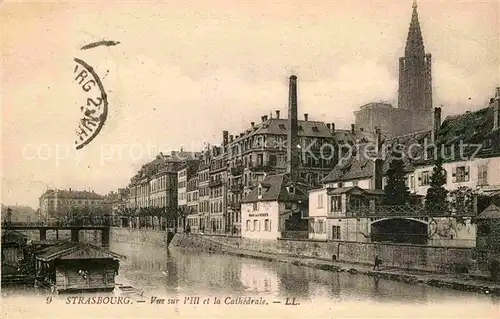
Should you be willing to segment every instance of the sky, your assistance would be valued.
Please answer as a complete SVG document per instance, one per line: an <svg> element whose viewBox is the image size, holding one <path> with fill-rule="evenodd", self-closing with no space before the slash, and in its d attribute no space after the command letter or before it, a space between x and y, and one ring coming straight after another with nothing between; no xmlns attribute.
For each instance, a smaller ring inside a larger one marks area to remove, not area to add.
<svg viewBox="0 0 500 319"><path fill-rule="evenodd" d="M288 94L288 76L297 74L299 114L308 113L311 120L334 122L337 128L348 128L354 121L353 112L363 104L373 101L385 101L397 106L398 59L403 53L412 11L412 1L290 1L227 2L223 1L125 2L85 2L5 3L1 6L2 170L2 203L12 205L30 205L37 208L39 197L46 188L93 190L102 194L126 186L140 167L161 151L179 150L199 151L206 144L221 144L223 129L237 135L264 116L279 110L286 117ZM433 97L435 106L443 106L443 116L484 107L500 82L500 1L420 1L417 6L426 52L432 53ZM74 79L75 57L91 65L101 80L109 102L107 120L96 138L79 151L74 148L75 133L80 117L80 103L86 97ZM81 46L101 40L119 41L117 45L81 50Z"/></svg>

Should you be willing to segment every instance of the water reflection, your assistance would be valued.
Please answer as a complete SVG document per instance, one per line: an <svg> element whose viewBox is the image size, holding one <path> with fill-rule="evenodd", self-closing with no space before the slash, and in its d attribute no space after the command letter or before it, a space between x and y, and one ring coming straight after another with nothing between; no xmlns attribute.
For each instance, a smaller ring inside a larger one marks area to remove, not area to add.
<svg viewBox="0 0 500 319"><path fill-rule="evenodd" d="M459 301L466 296L470 300L489 300L488 296L426 286L398 282L366 276L325 271L283 263L270 262L239 257L179 249L169 250L164 248L120 243L113 246L112 250L129 256L121 265L121 270L116 282L123 281L152 293L227 295L267 295L282 300L286 297L295 297L304 301L320 298L341 301L368 300L378 302L421 303L446 299Z"/></svg>

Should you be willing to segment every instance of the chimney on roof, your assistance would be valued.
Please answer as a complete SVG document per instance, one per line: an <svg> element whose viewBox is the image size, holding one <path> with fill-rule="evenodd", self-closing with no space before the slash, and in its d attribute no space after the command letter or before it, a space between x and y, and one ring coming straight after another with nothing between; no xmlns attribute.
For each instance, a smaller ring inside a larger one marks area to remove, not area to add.
<svg viewBox="0 0 500 319"><path fill-rule="evenodd" d="M355 131L355 124L351 124L351 132L354 133Z"/></svg>
<svg viewBox="0 0 500 319"><path fill-rule="evenodd" d="M267 115L263 115L261 118L262 122L263 122L267 121L268 117Z"/></svg>
<svg viewBox="0 0 500 319"><path fill-rule="evenodd" d="M255 122L251 122L251 127L253 128L255 126Z"/></svg>
<svg viewBox="0 0 500 319"><path fill-rule="evenodd" d="M493 130L498 130L499 128L499 118L500 98L500 87L497 87L496 89L496 93L495 97L493 101Z"/></svg>
<svg viewBox="0 0 500 319"><path fill-rule="evenodd" d="M224 130L223 133L223 147L225 148L228 144L228 134L229 134L227 130Z"/></svg>
<svg viewBox="0 0 500 319"><path fill-rule="evenodd" d="M280 119L280 110L276 110L275 113L276 111L276 118L279 119Z"/></svg>
<svg viewBox="0 0 500 319"><path fill-rule="evenodd" d="M288 113L288 126L289 128L287 136L287 173L290 177L292 181L296 181L300 159L299 151L297 147L299 143L298 134L298 119L297 86L297 76L291 75L289 79L289 90Z"/></svg>
<svg viewBox="0 0 500 319"><path fill-rule="evenodd" d="M329 130L331 129L331 127L330 123L327 123L326 125Z"/></svg>
<svg viewBox="0 0 500 319"><path fill-rule="evenodd" d="M308 113L305 113L304 116L304 121L308 121Z"/></svg>
<svg viewBox="0 0 500 319"><path fill-rule="evenodd" d="M232 142L234 140L234 136L232 135L233 134L229 135L229 142Z"/></svg>
<svg viewBox="0 0 500 319"><path fill-rule="evenodd" d="M360 126L360 131L363 132L365 130L361 127Z"/></svg>
<svg viewBox="0 0 500 319"><path fill-rule="evenodd" d="M331 124L331 128L332 132L335 132L335 123L332 122Z"/></svg>
<svg viewBox="0 0 500 319"><path fill-rule="evenodd" d="M434 117L433 124L432 137L432 141L433 143L436 142L439 129L441 125L441 107L437 107L435 108L434 109Z"/></svg>
<svg viewBox="0 0 500 319"><path fill-rule="evenodd" d="M240 133L239 138L240 136L240 138L244 136L244 133Z"/></svg>

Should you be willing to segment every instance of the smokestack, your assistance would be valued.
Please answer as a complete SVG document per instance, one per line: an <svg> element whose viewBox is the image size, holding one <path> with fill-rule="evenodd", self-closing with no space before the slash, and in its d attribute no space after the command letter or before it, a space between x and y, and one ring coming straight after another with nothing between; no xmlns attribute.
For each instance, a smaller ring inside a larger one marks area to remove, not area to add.
<svg viewBox="0 0 500 319"><path fill-rule="evenodd" d="M275 113L276 111L276 118L279 119L280 119L280 110L276 110Z"/></svg>
<svg viewBox="0 0 500 319"><path fill-rule="evenodd" d="M432 141L434 142L436 141L438 132L441 125L441 107L438 107L434 108L434 118L433 122Z"/></svg>
<svg viewBox="0 0 500 319"><path fill-rule="evenodd" d="M331 128L332 132L335 132L335 123L332 122L331 124Z"/></svg>
<svg viewBox="0 0 500 319"><path fill-rule="evenodd" d="M287 138L287 172L292 180L292 181L297 179L297 173L298 167L300 162L299 151L297 147L299 143L298 136L298 116L297 93L297 78L295 75L291 75L289 79L289 93L288 116L288 126L289 128Z"/></svg>
<svg viewBox="0 0 500 319"><path fill-rule="evenodd" d="M228 132L229 131L225 130L223 132L223 145L225 148L228 144Z"/></svg>
<svg viewBox="0 0 500 319"><path fill-rule="evenodd" d="M255 122L251 122L251 127L253 128L255 124Z"/></svg>
<svg viewBox="0 0 500 319"><path fill-rule="evenodd" d="M355 124L351 124L351 132L354 133L355 131Z"/></svg>
<svg viewBox="0 0 500 319"><path fill-rule="evenodd" d="M326 125L329 130L331 129L331 127L330 123L327 123Z"/></svg>
<svg viewBox="0 0 500 319"><path fill-rule="evenodd" d="M307 121L308 121L308 113L305 113L304 116L304 120Z"/></svg>
<svg viewBox="0 0 500 319"><path fill-rule="evenodd" d="M376 143L375 141L376 146L377 156L381 154L380 153L382 149L382 145L381 130L379 128L375 127L375 133Z"/></svg>

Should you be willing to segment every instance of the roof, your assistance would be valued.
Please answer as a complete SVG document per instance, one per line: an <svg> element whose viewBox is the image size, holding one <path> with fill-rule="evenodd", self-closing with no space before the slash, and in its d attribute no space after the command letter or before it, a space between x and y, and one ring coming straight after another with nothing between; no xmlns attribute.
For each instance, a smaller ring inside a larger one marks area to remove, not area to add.
<svg viewBox="0 0 500 319"><path fill-rule="evenodd" d="M28 236L15 230L4 230L6 231L2 231L1 242L2 245L11 244L26 244Z"/></svg>
<svg viewBox="0 0 500 319"><path fill-rule="evenodd" d="M375 143L365 143L363 144L358 144L356 148L356 152L352 154L348 153L342 157L332 170L322 181L322 183L327 183L361 179L372 177L374 169L375 151ZM430 139L431 135L431 131L423 131L385 139L381 142L385 145L383 148L384 154L384 162L383 171L385 175L388 170L393 157L391 154L389 146L397 144L402 145L405 150L411 152L410 156L403 156L406 171L414 171L414 165L424 159L424 155L423 148L415 147L408 147L413 144L418 144L423 145L425 139Z"/></svg>
<svg viewBox="0 0 500 319"><path fill-rule="evenodd" d="M61 242L61 243L41 249L36 252L36 258L43 261L51 261L57 259L100 259L107 258L111 259L126 258L123 256L118 254L102 248L97 246L86 243Z"/></svg>
<svg viewBox="0 0 500 319"><path fill-rule="evenodd" d="M281 119L271 118L256 125L251 129L246 131L242 137L238 137L229 144L231 144L248 137L260 134L283 135L287 135L289 127L288 124L288 119ZM317 137L333 137L331 130L327 127L325 123L320 121L308 121L298 120L298 124L299 128L298 132L298 136Z"/></svg>
<svg viewBox="0 0 500 319"><path fill-rule="evenodd" d="M286 174L280 174L276 175L269 175L240 202L244 203L262 201L275 201L286 202L303 200L307 200L307 191L306 186L300 183L292 182ZM294 192L289 194L287 187L292 186L294 187ZM261 189L262 193L261 197L259 199L258 192L259 188Z"/></svg>
<svg viewBox="0 0 500 319"><path fill-rule="evenodd" d="M495 100L489 106L478 110L457 115L449 116L444 120L440 127L437 135L436 144L441 145L450 145L459 143L462 140L465 144L469 143L474 144L478 143L480 144L487 139L492 137L493 134L500 134L499 131L493 132L493 116L495 104Z"/></svg>
<svg viewBox="0 0 500 319"><path fill-rule="evenodd" d="M331 190L328 191L328 195L336 195L345 193L349 193L353 191L364 193L366 193L370 195L383 195L384 191L383 190L373 189L363 189L357 186L353 186L351 187L345 187L335 188Z"/></svg>
<svg viewBox="0 0 500 319"><path fill-rule="evenodd" d="M48 190L41 196L44 197L52 197L74 199L104 199L104 196L96 193L92 191L92 192L88 191L66 190L62 190L57 189L53 190Z"/></svg>
<svg viewBox="0 0 500 319"><path fill-rule="evenodd" d="M489 206L482 212L477 216L476 215L475 219L500 219L500 208L497 206L492 204L492 205Z"/></svg>

